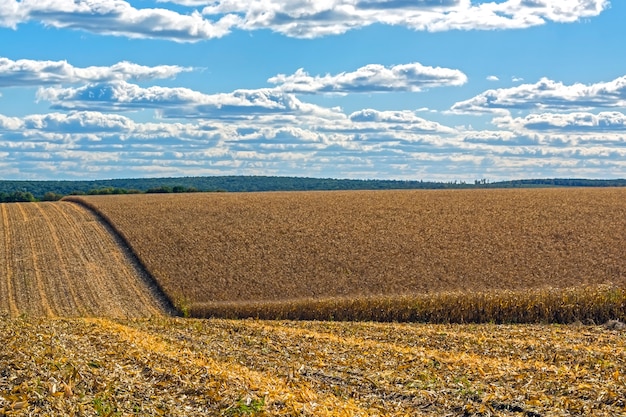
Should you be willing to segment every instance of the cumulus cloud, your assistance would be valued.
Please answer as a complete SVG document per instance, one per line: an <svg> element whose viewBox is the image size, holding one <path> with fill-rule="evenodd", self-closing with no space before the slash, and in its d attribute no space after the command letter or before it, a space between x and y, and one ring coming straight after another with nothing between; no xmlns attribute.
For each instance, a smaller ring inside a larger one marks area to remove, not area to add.
<svg viewBox="0 0 626 417"><path fill-rule="evenodd" d="M579 83L570 85L544 78L534 84L524 84L510 88L490 89L468 100L455 103L450 110L459 113L485 113L516 109L521 110L582 110L600 107L626 107L626 75L611 81L587 85Z"/></svg>
<svg viewBox="0 0 626 417"><path fill-rule="evenodd" d="M23 22L38 21L48 26L79 29L96 33L141 38L162 38L182 42L190 42L221 37L235 29L250 30L268 29L292 37L311 38L342 33L377 23L407 27L416 30L441 31L460 29L464 30L519 29L543 24L548 21L571 22L598 15L609 6L609 0L527 0L487 1L478 2L469 0L331 0L322 2L281 0L258 1L236 0L208 1L190 0L170 1L193 9L187 15L168 8L136 8L125 0L94 0L84 1L62 0L1 0L0 5L0 26L14 27ZM201 12L195 9L204 6Z"/></svg>
<svg viewBox="0 0 626 417"><path fill-rule="evenodd" d="M622 130L576 132L543 130L518 132L511 129L471 131L451 128L417 117L413 112L364 109L338 119L317 119L318 124L304 125L299 117L279 123L260 124L255 120L202 120L138 122L122 115L89 111L74 111L67 113L36 114L18 118L0 115L0 150L5 178L70 178L88 171L93 178L154 175L174 176L195 175L300 175L304 172L315 176L410 179L421 178L449 180L452 172L464 172L463 180L570 176L572 172L589 177L606 177L606 172L626 176L626 133ZM624 122L624 114L610 113L596 115L617 125Z"/></svg>
<svg viewBox="0 0 626 417"><path fill-rule="evenodd" d="M411 111L379 111L372 109L363 109L349 115L348 119L355 124L356 130L371 129L380 132L394 130L410 131L415 133L450 134L455 132L455 129L450 128L439 123L421 118Z"/></svg>
<svg viewBox="0 0 626 417"><path fill-rule="evenodd" d="M0 115L0 131L7 130L16 130L20 129L23 125L23 121L19 118L15 117L9 117L2 115Z"/></svg>
<svg viewBox="0 0 626 417"><path fill-rule="evenodd" d="M280 74L269 79L269 83L276 84L280 90L287 92L312 94L317 93L337 93L384 92L403 91L418 92L425 88L445 86L459 86L467 83L467 76L459 70L437 67L424 66L419 63L411 63L388 67L378 64L370 64L362 67L352 72L345 72L335 75L311 76L302 69L291 75Z"/></svg>
<svg viewBox="0 0 626 417"><path fill-rule="evenodd" d="M241 17L240 27L247 30L270 29L288 36L308 38L344 33L350 30L378 23L407 27L415 30L440 31L452 30L519 29L543 24L547 21L564 22L574 22L581 18L597 16L609 5L608 0L558 0L550 1L510 0L502 2L488 1L479 2L468 0L423 0L413 1L391 0L333 0L321 2L296 2L288 0L257 1L253 2L241 0L225 0L213 2L203 9L203 14L208 16L230 14L234 14ZM174 1L184 4L199 4L197 2L186 0Z"/></svg>
<svg viewBox="0 0 626 417"><path fill-rule="evenodd" d="M478 131L476 132L469 132L464 135L463 140L464 142L478 144L485 144L493 146L502 146L517 147L521 146L525 147L539 145L539 139L535 137L517 134L510 131Z"/></svg>
<svg viewBox="0 0 626 417"><path fill-rule="evenodd" d="M149 8L137 9L124 0L91 0L87 1L59 0L42 1L38 0L1 0L0 5L0 26L15 28L18 24L33 21L40 22L50 27L78 29L101 34L123 36L131 38L162 38L182 42L188 42L221 37L229 33L231 27L237 23L238 19L235 15L224 16L216 21L207 20L197 11L186 14L163 8Z"/></svg>
<svg viewBox="0 0 626 417"><path fill-rule="evenodd" d="M135 123L130 119L121 115L109 114L105 114L97 112L73 112L68 114L60 113L52 113L26 116L23 120L23 128L26 129L38 130L44 132L71 133L88 133L125 132L134 127Z"/></svg>
<svg viewBox="0 0 626 417"><path fill-rule="evenodd" d="M486 77L486 79L489 81L499 81L499 78L498 77L494 75L491 75Z"/></svg>
<svg viewBox="0 0 626 417"><path fill-rule="evenodd" d="M524 117L514 118L507 116L494 119L494 121L499 127L519 130L524 129L540 131L581 132L608 132L613 131L622 132L626 132L626 115L620 112L601 112L597 114L586 112L574 112L570 113L549 113L531 114Z"/></svg>
<svg viewBox="0 0 626 417"><path fill-rule="evenodd" d="M193 69L174 65L162 65L150 67L123 61L108 67L99 66L81 67L75 67L66 61L41 61L24 59L16 60L0 57L0 87L14 87L48 85L71 83L93 83L120 80L132 80L139 81L156 79L171 78L184 71L190 71Z"/></svg>
<svg viewBox="0 0 626 417"><path fill-rule="evenodd" d="M54 109L71 110L121 111L130 111L148 109L157 109L161 117L170 118L250 118L255 116L271 114L292 115L315 115L330 116L336 111L300 101L294 95L284 93L276 89L236 90L230 93L206 94L191 89L179 87L175 88L155 86L145 88L123 81L117 81L109 83L91 84L74 88L48 87L39 89L37 96L39 100L50 101Z"/></svg>

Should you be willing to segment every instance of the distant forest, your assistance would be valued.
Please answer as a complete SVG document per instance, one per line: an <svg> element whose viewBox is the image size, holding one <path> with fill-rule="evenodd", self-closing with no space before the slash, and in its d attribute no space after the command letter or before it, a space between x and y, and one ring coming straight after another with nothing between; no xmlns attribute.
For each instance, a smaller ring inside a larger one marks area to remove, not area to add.
<svg viewBox="0 0 626 417"><path fill-rule="evenodd" d="M519 188L542 187L626 187L626 179L597 180L587 179L534 179L493 182L484 179L476 180L470 183L454 181L447 182L388 180L323 179L315 178L266 176L214 176L209 177L145 178L80 181L0 181L0 202L33 201L51 201L56 200L68 195L150 193L213 192L295 191L312 190L372 190L395 189L451 189L474 188Z"/></svg>

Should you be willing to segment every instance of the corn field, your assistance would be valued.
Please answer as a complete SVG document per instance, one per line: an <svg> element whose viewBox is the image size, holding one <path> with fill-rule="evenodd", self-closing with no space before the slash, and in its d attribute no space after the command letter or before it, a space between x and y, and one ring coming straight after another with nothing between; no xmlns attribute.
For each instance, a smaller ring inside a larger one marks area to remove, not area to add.
<svg viewBox="0 0 626 417"><path fill-rule="evenodd" d="M626 273L626 189L547 189L309 192L107 196L76 197L71 199L96 210L116 228L152 275L183 312L199 317L242 317L308 319L456 322L547 322L604 321L609 318L624 318Z"/></svg>

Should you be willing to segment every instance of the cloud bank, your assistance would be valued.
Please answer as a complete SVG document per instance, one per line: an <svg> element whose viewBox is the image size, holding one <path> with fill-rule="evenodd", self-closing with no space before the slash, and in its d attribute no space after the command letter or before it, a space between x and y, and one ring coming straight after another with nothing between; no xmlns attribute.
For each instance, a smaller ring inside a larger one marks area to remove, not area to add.
<svg viewBox="0 0 626 417"><path fill-rule="evenodd" d="M33 114L22 117L0 116L0 150L5 178L82 177L88 172L97 177L117 176L122 172L127 176L158 175L303 175L312 175L354 178L435 179L450 180L450 173L457 173L460 180L470 181L477 178L508 179L513 172L515 177L566 176L574 170L581 176L600 178L612 175L626 174L626 115L618 112L556 114L546 113L500 120L499 129L486 130L452 127L419 117L413 111L384 111L365 109L347 114L335 110L330 116L288 117L275 112L249 119L190 119L179 121L138 122L127 116L90 110Z"/></svg>
<svg viewBox="0 0 626 417"><path fill-rule="evenodd" d="M93 0L85 1L63 0L0 0L0 26L15 28L22 23L38 22L51 27L76 29L99 34L121 36L132 38L151 38L166 39L178 42L192 42L223 37L234 30L253 31L267 29L290 37L309 38L341 34L351 30L377 24L401 26L420 31L521 29L544 24L548 21L566 23L597 16L609 6L609 0L508 0L504 2L460 0L332 0L321 2L303 2L287 0L249 1L239 0L207 1L181 0L161 3L163 8L138 8L123 0ZM190 8L187 14L166 7L169 3Z"/></svg>
<svg viewBox="0 0 626 417"><path fill-rule="evenodd" d="M582 18L596 16L609 6L607 0L510 0L502 2L486 1L479 2L468 0L421 0L413 1L391 0L333 0L321 2L296 2L288 0L278 0L249 2L242 0L226 0L212 3L203 9L202 13L209 16L229 14L240 16L241 20L240 27L247 30L270 29L288 36L307 38L338 34L377 23L406 27L414 30L425 31L512 29L526 28L543 24L547 21L562 22L573 22ZM189 5L200 5L200 2L183 0L172 2Z"/></svg>
<svg viewBox="0 0 626 417"><path fill-rule="evenodd" d="M602 112L595 114L588 112L574 112L572 113L548 113L532 114L519 118L503 117L494 119L495 124L500 128L515 129L519 130L524 129L540 131L581 132L626 132L626 116L620 112Z"/></svg>
<svg viewBox="0 0 626 417"><path fill-rule="evenodd" d="M144 87L124 81L115 81L109 83L93 84L77 87L50 87L40 88L37 94L38 100L50 101L52 109L63 110L93 110L107 112L133 111L149 109L157 109L160 117L171 118L250 118L261 115L274 114L300 116L320 114L328 116L333 114L334 110L303 102L291 94L287 94L277 89L236 90L230 93L206 94L187 88L176 88L156 86Z"/></svg>

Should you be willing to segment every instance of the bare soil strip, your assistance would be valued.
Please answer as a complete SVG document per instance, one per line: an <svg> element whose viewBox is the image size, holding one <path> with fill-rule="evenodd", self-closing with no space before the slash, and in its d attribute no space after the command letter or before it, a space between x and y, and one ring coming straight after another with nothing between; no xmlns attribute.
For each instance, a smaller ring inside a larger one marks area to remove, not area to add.
<svg viewBox="0 0 626 417"><path fill-rule="evenodd" d="M0 263L1 287L0 312L4 311L14 317L20 315L53 317L58 316L146 317L163 314L163 309L142 277L142 271L138 269L116 240L97 217L87 210L66 202L49 203L18 203L2 205L2 222L0 238L4 249Z"/></svg>

